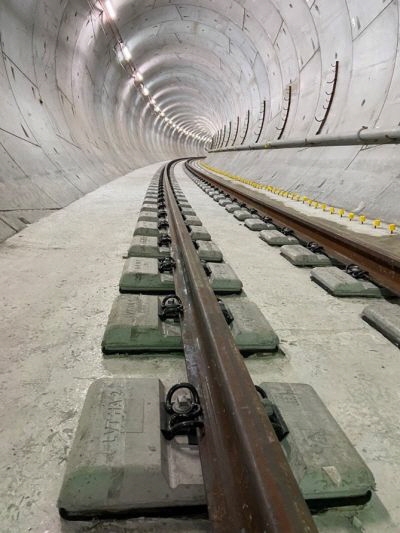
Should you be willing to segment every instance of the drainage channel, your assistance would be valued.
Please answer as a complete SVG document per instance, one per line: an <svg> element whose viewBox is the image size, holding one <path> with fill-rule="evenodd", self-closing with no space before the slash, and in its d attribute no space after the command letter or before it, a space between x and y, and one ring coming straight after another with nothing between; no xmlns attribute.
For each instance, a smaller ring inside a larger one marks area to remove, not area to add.
<svg viewBox="0 0 400 533"><path fill-rule="evenodd" d="M360 506L368 502L376 485L371 472L312 388L300 383L252 383L244 359L257 352L273 358L280 340L256 305L246 297L241 282L223 256L182 192L174 175L175 160L155 174L146 194L120 280L119 291L111 310L102 343L104 357L127 358L133 365L136 357L167 357L171 354L184 354L189 382L179 383L167 390L159 378L114 377L97 380L89 388L67 465L58 505L62 517L71 520L157 516L208 516L215 532L317 532L310 513L337 507Z"/></svg>

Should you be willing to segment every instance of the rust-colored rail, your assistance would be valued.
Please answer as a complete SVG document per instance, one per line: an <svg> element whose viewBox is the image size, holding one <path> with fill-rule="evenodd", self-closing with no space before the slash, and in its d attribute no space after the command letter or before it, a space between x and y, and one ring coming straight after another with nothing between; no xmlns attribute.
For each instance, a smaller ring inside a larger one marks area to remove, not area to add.
<svg viewBox="0 0 400 533"><path fill-rule="evenodd" d="M302 239L306 241L314 241L323 246L327 253L345 264L356 264L368 272L371 279L380 285L389 289L396 295L400 297L400 258L389 251L383 252L381 248L377 247L372 243L364 242L355 236L350 236L348 231L337 228L333 229L329 224L322 221L314 222L287 208L274 205L261 193L250 191L238 184L227 182L214 176L210 177L196 168L188 161L185 166L190 172L198 177L205 179L239 201L245 203L248 207L256 209L261 215L271 217L274 222L290 228Z"/></svg>
<svg viewBox="0 0 400 533"><path fill-rule="evenodd" d="M176 262L175 277L176 292L183 304L182 333L189 381L198 389L204 414L204 432L200 438L199 447L209 515L215 533L317 533L317 529L284 454L258 396L241 354L238 350L200 261L173 194L170 177L175 162L171 162L165 167L163 179L172 239L172 253Z"/></svg>

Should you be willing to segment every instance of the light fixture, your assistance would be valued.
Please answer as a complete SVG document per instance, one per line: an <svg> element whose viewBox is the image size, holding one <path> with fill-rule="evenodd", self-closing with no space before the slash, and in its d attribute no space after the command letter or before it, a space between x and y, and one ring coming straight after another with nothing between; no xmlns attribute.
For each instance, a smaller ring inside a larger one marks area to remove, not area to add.
<svg viewBox="0 0 400 533"><path fill-rule="evenodd" d="M123 42L121 45L121 49L123 57L124 57L125 61L129 62L132 58L131 54L129 50Z"/></svg>
<svg viewBox="0 0 400 533"><path fill-rule="evenodd" d="M116 13L110 1L111 0L105 0L105 7L109 16L112 20L115 20L116 18Z"/></svg>
<svg viewBox="0 0 400 533"><path fill-rule="evenodd" d="M156 106L154 108L157 113L160 112L160 109L158 105L154 105Z"/></svg>
<svg viewBox="0 0 400 533"><path fill-rule="evenodd" d="M163 112L161 112L160 115L161 117L165 117L165 113Z"/></svg>
<svg viewBox="0 0 400 533"><path fill-rule="evenodd" d="M149 94L149 89L147 87L143 86L142 87L142 93L144 96L148 96L150 93Z"/></svg>
<svg viewBox="0 0 400 533"><path fill-rule="evenodd" d="M154 106L156 103L155 99L154 98L150 98L150 100L149 100L152 105Z"/></svg>
<svg viewBox="0 0 400 533"><path fill-rule="evenodd" d="M143 81L143 77L141 73L137 70L136 70L134 75L135 79L138 83L141 83Z"/></svg>

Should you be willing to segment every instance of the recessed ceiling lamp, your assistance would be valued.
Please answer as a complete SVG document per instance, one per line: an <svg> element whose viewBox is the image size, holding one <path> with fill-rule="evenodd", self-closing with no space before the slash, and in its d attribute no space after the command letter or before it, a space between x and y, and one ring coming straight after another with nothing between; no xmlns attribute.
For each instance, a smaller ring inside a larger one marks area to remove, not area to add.
<svg viewBox="0 0 400 533"><path fill-rule="evenodd" d="M139 83L143 82L143 75L137 70L136 70L134 75L135 81L137 81Z"/></svg>
<svg viewBox="0 0 400 533"><path fill-rule="evenodd" d="M116 18L116 13L110 1L111 0L105 0L104 4L108 14L111 19L115 20Z"/></svg>
<svg viewBox="0 0 400 533"><path fill-rule="evenodd" d="M121 46L121 50L123 57L125 60L125 61L129 62L132 58L131 54L129 50L126 46L126 45L122 43Z"/></svg>

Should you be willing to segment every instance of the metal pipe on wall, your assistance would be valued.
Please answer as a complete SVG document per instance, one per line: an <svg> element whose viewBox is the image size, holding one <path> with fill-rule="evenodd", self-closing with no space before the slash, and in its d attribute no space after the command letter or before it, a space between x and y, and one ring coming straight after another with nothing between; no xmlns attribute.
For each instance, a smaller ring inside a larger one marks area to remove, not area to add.
<svg viewBox="0 0 400 533"><path fill-rule="evenodd" d="M304 138L297 138L275 141L271 141L263 145L251 145L213 150L209 150L209 153L236 151L261 150L291 148L297 148L321 146L337 146L360 145L400 144L400 129L384 130L362 128L355 133L346 133L334 135L315 135Z"/></svg>

